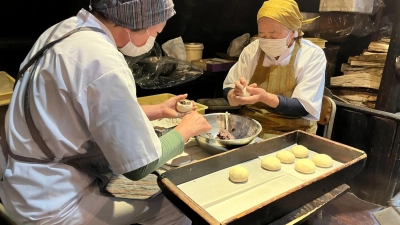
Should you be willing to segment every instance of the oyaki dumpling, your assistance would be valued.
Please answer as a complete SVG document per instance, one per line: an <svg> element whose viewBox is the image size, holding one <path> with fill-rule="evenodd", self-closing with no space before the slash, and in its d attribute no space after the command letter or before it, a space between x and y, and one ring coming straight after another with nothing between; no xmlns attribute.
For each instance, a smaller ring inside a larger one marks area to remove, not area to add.
<svg viewBox="0 0 400 225"><path fill-rule="evenodd" d="M242 96L244 97L248 97L252 95L247 91L247 87L244 87L242 91L243 91L243 95Z"/></svg>
<svg viewBox="0 0 400 225"><path fill-rule="evenodd" d="M289 164L294 162L295 160L295 155L291 152L284 150L280 151L276 154L276 156L282 163Z"/></svg>
<svg viewBox="0 0 400 225"><path fill-rule="evenodd" d="M193 104L192 101L185 99L178 101L176 105L177 112L178 111L184 113L189 111L193 108Z"/></svg>
<svg viewBox="0 0 400 225"><path fill-rule="evenodd" d="M300 145L296 145L292 147L290 151L294 154L296 158L306 158L308 156L309 152L308 148L304 147L306 146Z"/></svg>
<svg viewBox="0 0 400 225"><path fill-rule="evenodd" d="M326 168L331 167L333 164L333 160L329 155L325 154L317 154L313 156L312 160L315 164L315 165L319 167Z"/></svg>
<svg viewBox="0 0 400 225"><path fill-rule="evenodd" d="M314 173L316 167L313 161L309 159L304 159L304 158L296 161L295 166L295 170L301 173L308 174Z"/></svg>
<svg viewBox="0 0 400 225"><path fill-rule="evenodd" d="M281 169L281 161L275 156L268 156L264 158L261 163L262 168L272 171L276 171Z"/></svg>
<svg viewBox="0 0 400 225"><path fill-rule="evenodd" d="M229 172L229 178L232 182L239 183L244 182L248 180L249 174L248 170L244 167L239 165L236 165L231 168Z"/></svg>

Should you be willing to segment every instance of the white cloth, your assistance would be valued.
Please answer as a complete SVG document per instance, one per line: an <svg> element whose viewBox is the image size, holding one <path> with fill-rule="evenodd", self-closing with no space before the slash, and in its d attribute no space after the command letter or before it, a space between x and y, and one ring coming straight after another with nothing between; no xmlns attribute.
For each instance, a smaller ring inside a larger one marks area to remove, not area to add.
<svg viewBox="0 0 400 225"><path fill-rule="evenodd" d="M104 206L88 225L126 225L136 223L143 225L190 225L191 221L178 210L175 207L163 194L160 194L146 201L126 199L121 199L113 198L106 204Z"/></svg>
<svg viewBox="0 0 400 225"><path fill-rule="evenodd" d="M40 60L32 85L31 111L34 121L47 145L54 153L57 159L86 152L87 141L96 141L116 174L122 174L139 168L159 158L161 154L161 144L150 122L137 102L135 82L123 56L118 50L110 32L101 22L88 12L82 9L76 16L65 20L52 37L50 41L56 40L66 33L78 27L88 26L102 28L108 35L92 31L82 31L74 34L49 49ZM59 163L39 164L20 162L10 158L4 172L4 179L0 184L0 195L7 212L18 221L23 224L88 224L109 199L98 194L95 178L82 173L67 165ZM6 115L6 131L11 150L18 155L34 158L47 158L32 139L26 124L23 111L23 90L27 83L27 75L17 85ZM44 32L36 42L21 66L27 63L28 59L43 46L54 26ZM5 168L3 161L1 168Z"/></svg>
<svg viewBox="0 0 400 225"><path fill-rule="evenodd" d="M326 57L322 49L308 40L301 39L301 47L298 52L294 64L295 76L297 84L291 98L297 98L309 114L303 118L313 120L319 120L320 115L325 82ZM231 68L223 84L223 88L234 87L237 80L242 76L249 82L253 74L256 67L261 50L259 46L259 41L257 40L249 44L242 52L237 63ZM294 44L284 52L278 59L272 58L265 56L263 66L267 67L271 65L284 66L288 64L294 47Z"/></svg>

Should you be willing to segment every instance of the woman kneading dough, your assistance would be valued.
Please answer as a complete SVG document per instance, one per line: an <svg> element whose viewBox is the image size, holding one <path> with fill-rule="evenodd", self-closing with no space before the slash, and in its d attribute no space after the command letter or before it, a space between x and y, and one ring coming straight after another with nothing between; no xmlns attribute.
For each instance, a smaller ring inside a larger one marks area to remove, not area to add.
<svg viewBox="0 0 400 225"><path fill-rule="evenodd" d="M320 116L325 78L326 59L324 51L318 46L303 38L303 33L300 28L311 20L304 21L297 4L295 0L270 0L264 2L257 14L258 40L252 42L243 49L237 62L230 70L223 83L223 96L233 106L243 105L238 114L250 117L261 123L263 129L259 136L264 139L296 130L301 130L315 134L317 129L317 122Z"/></svg>

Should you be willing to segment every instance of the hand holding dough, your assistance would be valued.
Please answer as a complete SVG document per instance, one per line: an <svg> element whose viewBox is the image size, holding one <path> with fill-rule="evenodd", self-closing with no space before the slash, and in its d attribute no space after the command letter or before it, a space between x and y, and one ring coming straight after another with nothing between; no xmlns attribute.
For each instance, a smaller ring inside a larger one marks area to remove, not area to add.
<svg viewBox="0 0 400 225"><path fill-rule="evenodd" d="M231 168L229 172L229 177L232 182L238 183L247 181L249 176L248 170L244 167L239 165L236 165Z"/></svg>
<svg viewBox="0 0 400 225"><path fill-rule="evenodd" d="M281 169L281 162L277 157L273 156L268 156L264 158L261 163L262 168L272 171L276 171Z"/></svg>
<svg viewBox="0 0 400 225"><path fill-rule="evenodd" d="M247 91L246 87L244 87L243 90L243 95L241 96L246 97L248 97L252 95L248 92Z"/></svg>
<svg viewBox="0 0 400 225"><path fill-rule="evenodd" d="M184 113L188 112L189 111L193 108L193 104L192 101L185 99L178 101L176 105L177 112L178 111Z"/></svg>
<svg viewBox="0 0 400 225"><path fill-rule="evenodd" d="M331 157L329 155L325 154L316 154L312 159L316 166L326 168L331 167L333 165L333 161Z"/></svg>
<svg viewBox="0 0 400 225"><path fill-rule="evenodd" d="M276 154L276 156L282 163L288 164L293 163L295 159L295 155L291 152L284 150L280 151Z"/></svg>
<svg viewBox="0 0 400 225"><path fill-rule="evenodd" d="M296 158L306 158L308 156L309 152L308 148L304 147L306 146L300 145L296 145L292 147L290 151L294 154Z"/></svg>

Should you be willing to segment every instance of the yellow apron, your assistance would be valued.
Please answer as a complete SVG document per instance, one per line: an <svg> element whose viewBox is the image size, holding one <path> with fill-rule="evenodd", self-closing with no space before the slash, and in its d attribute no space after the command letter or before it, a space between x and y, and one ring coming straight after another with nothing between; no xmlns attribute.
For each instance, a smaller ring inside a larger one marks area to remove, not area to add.
<svg viewBox="0 0 400 225"><path fill-rule="evenodd" d="M317 122L298 117L292 117L279 114L272 112L272 108L265 104L260 102L242 107L239 113L252 118L261 123L263 129L259 136L260 138L267 139L282 134L296 130L301 130L315 134L317 129ZM252 77L250 80L249 84L256 83L259 88L263 88L268 92L290 98L296 86L296 83L294 67L294 62L298 51L300 47L300 38L295 42L295 46L289 63L287 66L280 66L272 65L269 67L264 67L263 64L265 53L261 51L256 68Z"/></svg>

